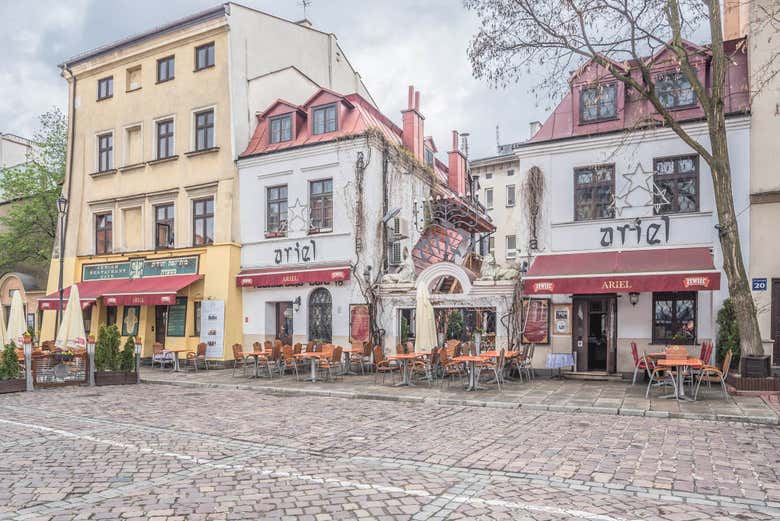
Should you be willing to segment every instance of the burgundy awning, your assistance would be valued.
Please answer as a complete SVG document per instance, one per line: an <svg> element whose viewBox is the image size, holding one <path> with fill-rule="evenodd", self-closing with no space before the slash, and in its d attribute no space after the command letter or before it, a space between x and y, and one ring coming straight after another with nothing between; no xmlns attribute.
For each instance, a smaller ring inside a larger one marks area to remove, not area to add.
<svg viewBox="0 0 780 521"><path fill-rule="evenodd" d="M547 294L626 293L631 292L720 290L720 272L715 269L710 249L705 247L679 248L538 255L523 280L524 293L532 295Z"/></svg>
<svg viewBox="0 0 780 521"><path fill-rule="evenodd" d="M350 277L351 271L351 266L340 265L336 266L320 266L285 268L248 269L240 272L235 280L238 287L274 287L293 286L305 283L318 283L347 281Z"/></svg>
<svg viewBox="0 0 780 521"><path fill-rule="evenodd" d="M132 305L168 305L175 304L177 292L194 282L201 279L203 275L191 274L140 278L136 279L113 279L77 282L82 308L86 308L94 303L96 299L102 297L107 306ZM54 292L38 300L40 309L51 310L59 308L59 292ZM64 305L66 305L70 294L70 287L64 289Z"/></svg>

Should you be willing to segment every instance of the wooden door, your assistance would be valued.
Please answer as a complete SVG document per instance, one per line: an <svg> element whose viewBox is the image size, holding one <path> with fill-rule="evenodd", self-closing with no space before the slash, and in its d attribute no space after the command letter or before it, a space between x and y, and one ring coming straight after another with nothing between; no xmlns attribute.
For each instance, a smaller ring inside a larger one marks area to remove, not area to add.
<svg viewBox="0 0 780 521"><path fill-rule="evenodd" d="M587 297L575 297L573 298L572 315L573 313L572 323L572 352L576 354L577 360L577 371L588 371L588 356L589 316L590 312L589 307L589 301Z"/></svg>
<svg viewBox="0 0 780 521"><path fill-rule="evenodd" d="M166 336L167 320L168 306L163 306L157 305L155 308L155 341L164 345Z"/></svg>
<svg viewBox="0 0 780 521"><path fill-rule="evenodd" d="M774 341L772 363L774 365L780 365L780 279L772 279L772 293L771 297L772 301L771 310L771 334Z"/></svg>

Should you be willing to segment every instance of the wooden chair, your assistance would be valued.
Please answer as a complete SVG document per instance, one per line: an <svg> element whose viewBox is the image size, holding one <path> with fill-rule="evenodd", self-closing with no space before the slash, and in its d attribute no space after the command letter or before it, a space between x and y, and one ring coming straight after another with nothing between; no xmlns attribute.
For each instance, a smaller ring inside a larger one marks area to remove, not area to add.
<svg viewBox="0 0 780 521"><path fill-rule="evenodd" d="M365 374L364 364L365 360L365 342L352 342L351 346L352 350L349 354L350 355L348 359L349 369L354 364L358 364L361 369L361 374Z"/></svg>
<svg viewBox="0 0 780 521"><path fill-rule="evenodd" d="M405 354L405 347L403 344L399 343L396 347L396 354Z"/></svg>
<svg viewBox="0 0 780 521"><path fill-rule="evenodd" d="M447 382L448 387L451 382L456 376L462 380L463 374L464 374L459 365L451 360L447 349L446 348L439 351L438 364L441 369L442 379L442 385L445 379Z"/></svg>
<svg viewBox="0 0 780 521"><path fill-rule="evenodd" d="M192 363L197 373L199 364L203 363L207 371L209 369L208 362L206 356L207 345L204 341L198 344L195 353L187 352L187 356L186 361L187 365Z"/></svg>
<svg viewBox="0 0 780 521"><path fill-rule="evenodd" d="M298 360L295 356L294 348L288 345L282 347L280 366L280 375L284 377L287 369L291 369L294 371L297 381L299 379L298 366ZM296 345L300 350L300 343Z"/></svg>
<svg viewBox="0 0 780 521"><path fill-rule="evenodd" d="M694 399L696 399L702 381L706 381L709 387L712 382L720 383L723 393L724 399L728 396L725 381L729 371L732 358L732 352L730 349L724 357L722 368L718 368L717 366L705 364L700 371L694 395Z"/></svg>
<svg viewBox="0 0 780 521"><path fill-rule="evenodd" d="M384 385L385 375L390 373L394 384L395 382L395 373L401 369L394 361L385 359L382 348L378 345L374 347L375 384L376 383L377 375L382 373L382 382Z"/></svg>
<svg viewBox="0 0 780 521"><path fill-rule="evenodd" d="M293 347L293 354L300 354L302 351L302 346L300 342L297 342Z"/></svg>
<svg viewBox="0 0 780 521"><path fill-rule="evenodd" d="M438 359L438 352L439 348L435 347L431 350L431 355L425 359L420 359L420 358L412 360L410 370L412 379L413 377L423 378L431 385L434 379L434 373Z"/></svg>
<svg viewBox="0 0 780 521"><path fill-rule="evenodd" d="M503 347L500 351L498 356L495 361L485 360L480 367L480 374L484 371L492 373L497 384L499 392L501 392L501 383L503 382L504 374L503 376L506 359L506 352Z"/></svg>
<svg viewBox="0 0 780 521"><path fill-rule="evenodd" d="M445 348L450 358L456 357L456 348L460 345L460 341L456 339L452 339L445 342Z"/></svg>
<svg viewBox="0 0 780 521"><path fill-rule="evenodd" d="M313 352L314 350L314 342L312 341L308 341L306 345L305 352Z"/></svg>
<svg viewBox="0 0 780 521"><path fill-rule="evenodd" d="M335 381L335 377L338 376L338 369L343 366L341 360L343 352L343 348L340 346L334 346L329 355L321 357L319 363L319 369L323 372L327 372L328 376L328 379Z"/></svg>
<svg viewBox="0 0 780 521"><path fill-rule="evenodd" d="M234 358L233 371L232 375L234 378L236 369L240 363L241 367L242 365L243 376L246 376L246 369L248 361L248 357L243 353L243 349L241 344L236 343L232 345L232 350Z"/></svg>
<svg viewBox="0 0 780 521"><path fill-rule="evenodd" d="M263 349L262 345L259 341L257 341L252 344L253 351L262 351Z"/></svg>

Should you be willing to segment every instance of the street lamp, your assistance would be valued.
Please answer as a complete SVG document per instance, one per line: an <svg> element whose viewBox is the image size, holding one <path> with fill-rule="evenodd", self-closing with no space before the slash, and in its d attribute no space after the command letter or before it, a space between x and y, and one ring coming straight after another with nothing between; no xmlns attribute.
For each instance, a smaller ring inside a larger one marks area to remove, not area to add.
<svg viewBox="0 0 780 521"><path fill-rule="evenodd" d="M142 337L135 337L135 344L134 348L135 356L136 381L136 384L140 384L140 357L142 349Z"/></svg>
<svg viewBox="0 0 780 521"><path fill-rule="evenodd" d="M88 380L89 386L95 386L95 354L96 340L94 335L90 334L87 339L86 345L89 362L89 366L88 373L89 378Z"/></svg>
<svg viewBox="0 0 780 521"><path fill-rule="evenodd" d="M59 260L59 280L58 284L59 294L59 306L57 312L57 330L61 324L64 294L63 282L64 264L65 232L64 226L68 205L68 201L62 194L56 201L58 211L60 219L60 237Z"/></svg>

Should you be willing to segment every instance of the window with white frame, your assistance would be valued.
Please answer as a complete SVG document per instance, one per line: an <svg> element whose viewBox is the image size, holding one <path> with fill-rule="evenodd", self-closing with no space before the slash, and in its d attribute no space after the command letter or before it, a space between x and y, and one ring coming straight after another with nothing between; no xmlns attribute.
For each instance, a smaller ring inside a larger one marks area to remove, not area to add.
<svg viewBox="0 0 780 521"><path fill-rule="evenodd" d="M517 253L516 248L516 235L509 235L505 237L506 254L505 255L507 259L511 259L515 258Z"/></svg>
<svg viewBox="0 0 780 521"><path fill-rule="evenodd" d="M266 188L266 198L267 202L266 211L266 234L286 234L287 228L288 210L287 185L280 185Z"/></svg>
<svg viewBox="0 0 780 521"><path fill-rule="evenodd" d="M156 122L157 157L157 159L163 159L171 157L174 155L174 120L171 118Z"/></svg>
<svg viewBox="0 0 780 521"><path fill-rule="evenodd" d="M515 207L515 185L506 185L506 207Z"/></svg>
<svg viewBox="0 0 780 521"><path fill-rule="evenodd" d="M485 191L485 205L487 209L493 209L493 188L486 188Z"/></svg>
<svg viewBox="0 0 780 521"><path fill-rule="evenodd" d="M333 202L332 179L324 179L310 182L310 220L309 227L310 233L332 229L333 225Z"/></svg>
<svg viewBox="0 0 780 521"><path fill-rule="evenodd" d="M212 196L207 198L199 199L193 201L193 246L199 246L210 245L214 243L214 200Z"/></svg>
<svg viewBox="0 0 780 521"><path fill-rule="evenodd" d="M316 135L337 131L337 107L335 103L329 105L318 107L313 109L312 133Z"/></svg>
<svg viewBox="0 0 780 521"><path fill-rule="evenodd" d="M202 111L196 112L194 116L195 120L195 150L198 151L207 150L215 147L214 135L214 109L208 109Z"/></svg>
<svg viewBox="0 0 780 521"><path fill-rule="evenodd" d="M270 144L289 141L292 139L292 114L287 114L279 116L270 119Z"/></svg>
<svg viewBox="0 0 780 521"><path fill-rule="evenodd" d="M99 255L112 253L113 249L113 236L112 232L113 224L113 214L110 212L97 214L95 216L95 253Z"/></svg>

